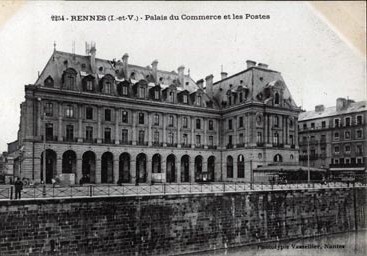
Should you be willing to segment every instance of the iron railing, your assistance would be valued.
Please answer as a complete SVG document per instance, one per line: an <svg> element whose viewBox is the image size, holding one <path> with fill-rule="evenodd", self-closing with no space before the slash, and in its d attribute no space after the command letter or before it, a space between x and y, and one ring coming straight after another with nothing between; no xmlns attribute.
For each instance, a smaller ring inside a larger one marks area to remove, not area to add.
<svg viewBox="0 0 367 256"><path fill-rule="evenodd" d="M220 182L210 183L164 183L151 185L143 183L136 185L130 184L118 185L110 184L75 186L61 186L43 185L24 187L21 193L21 199L36 199L77 198L102 197L147 195L184 194L207 193L221 193L236 192L259 191L297 190L300 189L319 189L336 188L359 187L367 187L366 183L356 182L347 182L343 181L337 182L328 182L312 181L308 183L304 180L291 183L277 183L273 184L268 182L266 183L235 182L231 183ZM14 186L8 185L0 186L0 200L11 200L15 198L15 191Z"/></svg>

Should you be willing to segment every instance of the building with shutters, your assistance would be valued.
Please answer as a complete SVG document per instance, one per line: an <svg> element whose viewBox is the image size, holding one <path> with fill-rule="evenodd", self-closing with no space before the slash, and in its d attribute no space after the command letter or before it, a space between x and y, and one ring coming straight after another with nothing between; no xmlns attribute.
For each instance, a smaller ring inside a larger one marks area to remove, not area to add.
<svg viewBox="0 0 367 256"><path fill-rule="evenodd" d="M18 141L23 153L19 159L21 168L17 174L35 181L50 183L52 178L61 174L74 174L77 184L83 176L85 182L96 183L136 183L167 182L176 183L210 181L249 181L253 178L252 169L275 162L298 163L298 116L300 109L296 105L280 73L270 69L264 64L248 61L244 70L230 76L223 72L219 81L213 83L213 74L195 82L182 66L171 72L158 69L158 61L154 60L148 68L131 64L126 53L119 61L96 58L96 48L93 43L85 56L55 50L35 83L25 86L25 100L21 105L21 116Z"/></svg>

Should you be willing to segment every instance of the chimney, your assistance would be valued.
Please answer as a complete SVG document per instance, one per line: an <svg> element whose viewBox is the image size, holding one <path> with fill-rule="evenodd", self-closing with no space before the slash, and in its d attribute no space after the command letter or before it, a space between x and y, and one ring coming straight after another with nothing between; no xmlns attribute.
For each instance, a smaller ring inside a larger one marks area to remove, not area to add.
<svg viewBox="0 0 367 256"><path fill-rule="evenodd" d="M128 61L129 55L126 53L125 53L122 58L123 65L123 69L125 77L125 79L128 79L129 78L128 69Z"/></svg>
<svg viewBox="0 0 367 256"><path fill-rule="evenodd" d="M316 105L315 108L315 112L323 112L325 109L324 105L320 104L322 105Z"/></svg>
<svg viewBox="0 0 367 256"><path fill-rule="evenodd" d="M227 78L228 74L227 72L221 72L221 80L226 79Z"/></svg>
<svg viewBox="0 0 367 256"><path fill-rule="evenodd" d="M180 87L182 87L183 89L184 85L184 70L185 68L182 64L179 68L178 66L178 77L180 85Z"/></svg>
<svg viewBox="0 0 367 256"><path fill-rule="evenodd" d="M269 68L268 67L268 65L263 63L258 63L258 67L265 69Z"/></svg>
<svg viewBox="0 0 367 256"><path fill-rule="evenodd" d="M205 78L206 82L206 91L207 95L211 98L214 96L213 93L213 75L209 75Z"/></svg>
<svg viewBox="0 0 367 256"><path fill-rule="evenodd" d="M202 79L201 79L196 82L197 86L201 89L203 89L204 80Z"/></svg>
<svg viewBox="0 0 367 256"><path fill-rule="evenodd" d="M247 70L248 69L252 67L256 66L256 62L251 60L247 60L246 62L247 66Z"/></svg>
<svg viewBox="0 0 367 256"><path fill-rule="evenodd" d="M346 107L347 101L345 98L337 98L336 103L336 110L338 111L342 110Z"/></svg>
<svg viewBox="0 0 367 256"><path fill-rule="evenodd" d="M158 81L157 72L158 63L158 60L154 60L151 65L152 65L152 71L155 83L159 82Z"/></svg>
<svg viewBox="0 0 367 256"><path fill-rule="evenodd" d="M95 43L93 43L92 42L91 47L89 51L90 55L90 61L92 73L96 73L96 62L95 64L96 50Z"/></svg>

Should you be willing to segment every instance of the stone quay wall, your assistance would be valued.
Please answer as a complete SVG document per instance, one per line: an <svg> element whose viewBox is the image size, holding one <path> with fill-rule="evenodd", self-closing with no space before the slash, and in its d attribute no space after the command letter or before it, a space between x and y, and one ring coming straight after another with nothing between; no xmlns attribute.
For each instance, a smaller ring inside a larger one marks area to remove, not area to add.
<svg viewBox="0 0 367 256"><path fill-rule="evenodd" d="M366 188L340 188L338 189L292 190L284 191L259 191L230 193L150 196L51 199L0 201L0 255L173 255L272 241L313 236L366 228L366 213L367 207Z"/></svg>

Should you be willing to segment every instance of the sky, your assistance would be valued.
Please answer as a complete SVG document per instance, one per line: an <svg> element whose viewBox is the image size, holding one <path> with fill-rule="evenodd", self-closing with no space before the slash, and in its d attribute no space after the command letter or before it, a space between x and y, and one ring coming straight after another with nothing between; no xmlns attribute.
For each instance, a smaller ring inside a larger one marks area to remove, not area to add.
<svg viewBox="0 0 367 256"><path fill-rule="evenodd" d="M0 85L1 89L0 114L0 152L5 151L8 143L17 139L20 115L20 104L24 99L24 85L34 83L51 56L55 41L57 50L71 52L75 41L75 54L85 54L85 42L96 42L97 58L108 59L120 59L125 52L129 54L129 63L144 66L150 65L155 58L159 61L158 69L172 71L183 65L190 70L191 77L196 81L210 74L214 74L214 81L219 80L221 69L230 75L244 70L248 59L268 64L270 69L280 71L297 105L307 110L311 110L317 105L334 106L337 97L348 97L357 101L366 99L366 60L331 28L307 2L118 2L48 2L27 2L4 23L0 24ZM124 15L135 15L143 18L138 21L51 21L51 15L62 15L66 18L76 15L112 15L116 17ZM173 14L181 17L181 15L221 15L222 19L209 21L167 20L145 20L145 15L164 15L168 17ZM270 19L232 19L233 15L270 15ZM224 15L229 15L231 19L224 20Z"/></svg>

